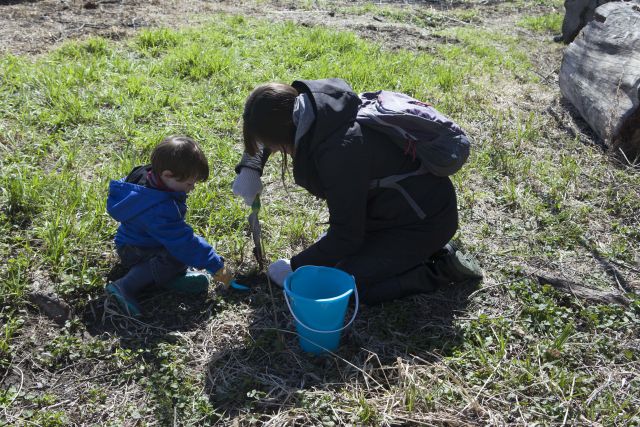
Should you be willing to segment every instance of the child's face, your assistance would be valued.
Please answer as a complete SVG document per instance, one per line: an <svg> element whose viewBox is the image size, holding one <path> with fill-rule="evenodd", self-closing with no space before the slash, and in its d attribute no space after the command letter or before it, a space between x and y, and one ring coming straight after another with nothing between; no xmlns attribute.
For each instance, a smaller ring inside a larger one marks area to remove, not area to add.
<svg viewBox="0 0 640 427"><path fill-rule="evenodd" d="M161 173L161 178L163 182L170 190L178 192L183 192L188 193L194 189L197 179L193 177L191 178L179 180L175 177L171 171L166 170Z"/></svg>

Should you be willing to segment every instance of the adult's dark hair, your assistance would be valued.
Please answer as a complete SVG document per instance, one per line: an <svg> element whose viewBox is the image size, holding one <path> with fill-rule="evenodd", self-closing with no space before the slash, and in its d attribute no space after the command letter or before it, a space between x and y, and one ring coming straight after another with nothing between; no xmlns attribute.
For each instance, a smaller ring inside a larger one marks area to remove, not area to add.
<svg viewBox="0 0 640 427"><path fill-rule="evenodd" d="M169 170L177 180L182 180L194 178L198 181L204 181L208 179L209 173L209 166L205 154L196 142L191 138L187 136L168 136L156 146L151 155L151 164L153 172L159 177L164 170Z"/></svg>
<svg viewBox="0 0 640 427"><path fill-rule="evenodd" d="M243 115L243 134L245 151L251 155L255 155L259 150L260 144L272 149L292 148L294 144L295 130L292 117L295 100L298 95L297 90L290 85L278 83L268 83L256 87L250 94L245 103ZM284 150L289 152L293 150Z"/></svg>

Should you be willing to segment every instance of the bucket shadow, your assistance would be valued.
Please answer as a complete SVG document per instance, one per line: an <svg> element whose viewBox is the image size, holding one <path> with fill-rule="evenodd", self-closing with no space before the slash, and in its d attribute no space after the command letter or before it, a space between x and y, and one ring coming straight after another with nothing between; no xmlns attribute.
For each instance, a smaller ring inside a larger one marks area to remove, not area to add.
<svg viewBox="0 0 640 427"><path fill-rule="evenodd" d="M305 404L303 391L339 389L354 381L372 383L384 388L397 387L392 368L399 362L421 364L432 362L451 353L461 342L461 336L454 323L455 316L466 310L469 295L477 288L477 282L452 286L432 294L413 297L374 307L362 306L352 327L343 334L341 345L334 353L318 356L301 352L292 317L288 312L282 292L278 289L271 300L266 285L254 288L245 298L252 309L245 335L211 355L205 371L205 390L216 409L232 416L253 411L269 414ZM346 313L347 319L353 314L353 306Z"/></svg>

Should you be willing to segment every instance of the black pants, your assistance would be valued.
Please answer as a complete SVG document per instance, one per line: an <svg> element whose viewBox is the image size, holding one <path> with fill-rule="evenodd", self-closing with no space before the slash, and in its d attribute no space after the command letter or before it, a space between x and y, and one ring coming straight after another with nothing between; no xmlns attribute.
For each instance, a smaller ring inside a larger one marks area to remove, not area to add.
<svg viewBox="0 0 640 427"><path fill-rule="evenodd" d="M150 275L145 283L155 283L159 285L163 285L180 275L184 274L187 270L187 266L175 258L163 247L148 248L128 245L116 248L122 265L128 271L135 266L144 263L149 263L149 270Z"/></svg>
<svg viewBox="0 0 640 427"><path fill-rule="evenodd" d="M439 285L447 283L449 281L425 262L448 243L458 228L458 213L454 202L452 208L433 219L402 228L394 228L367 234L363 248L360 252L339 262L336 267L351 274L355 277L360 299L363 303L371 305L419 293L432 291Z"/></svg>

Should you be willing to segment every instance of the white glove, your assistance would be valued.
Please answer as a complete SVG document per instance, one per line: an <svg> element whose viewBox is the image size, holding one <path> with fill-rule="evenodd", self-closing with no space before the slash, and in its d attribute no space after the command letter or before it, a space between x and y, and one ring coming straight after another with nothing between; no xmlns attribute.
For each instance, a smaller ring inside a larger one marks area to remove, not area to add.
<svg viewBox="0 0 640 427"><path fill-rule="evenodd" d="M276 284L281 287L284 287L284 282L287 276L292 273L291 265L289 260L285 259L279 259L268 266L267 272L272 282Z"/></svg>
<svg viewBox="0 0 640 427"><path fill-rule="evenodd" d="M260 173L253 169L244 166L237 175L232 185L232 192L237 196L242 197L246 204L251 206L255 198L262 190L263 186L260 177Z"/></svg>

